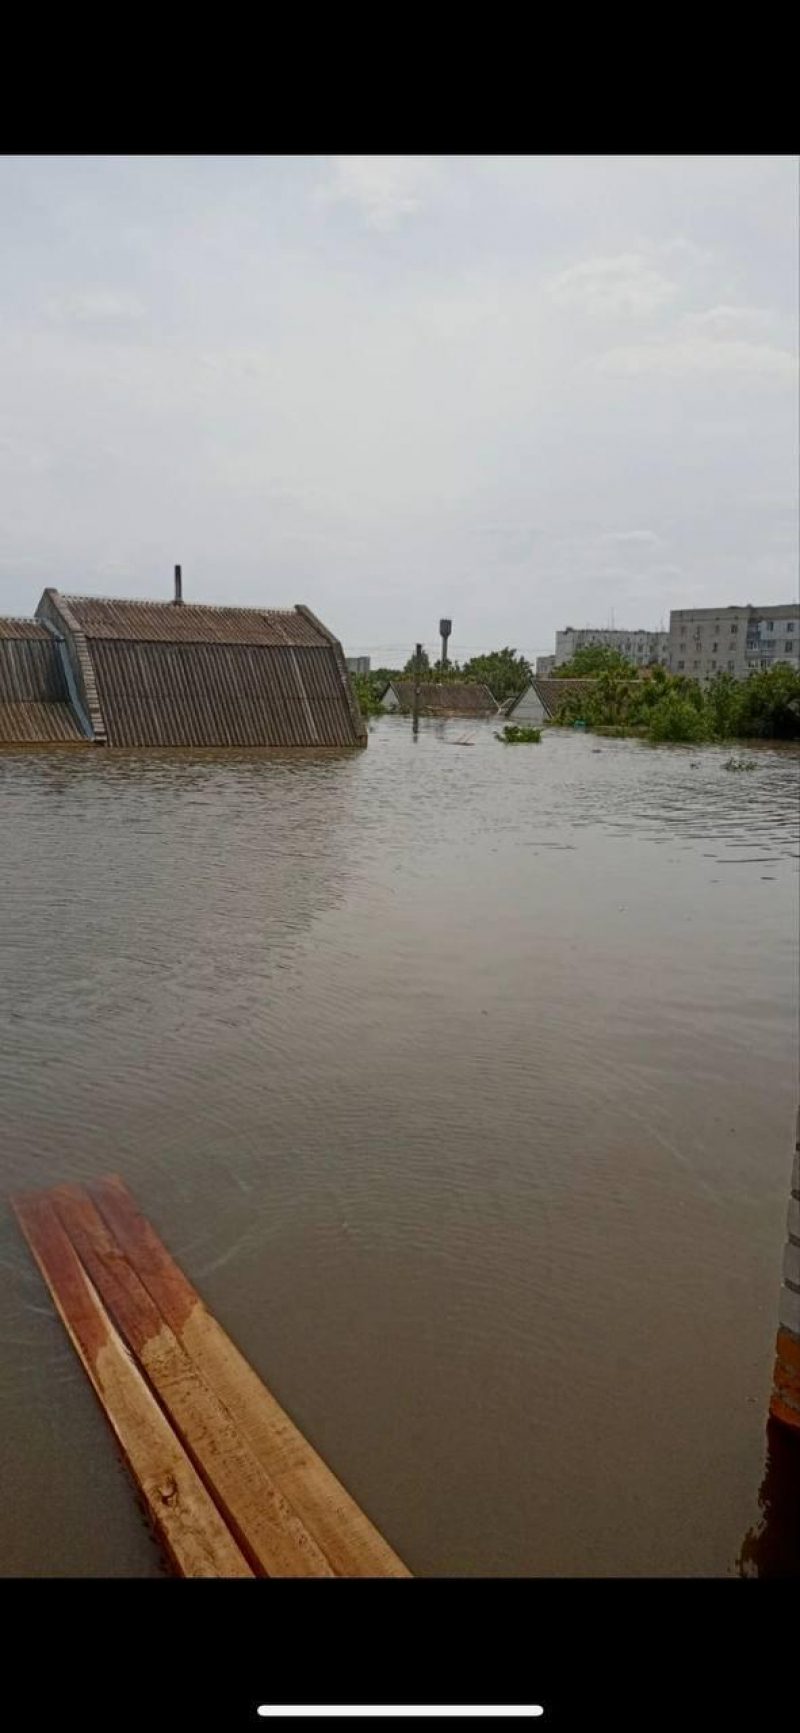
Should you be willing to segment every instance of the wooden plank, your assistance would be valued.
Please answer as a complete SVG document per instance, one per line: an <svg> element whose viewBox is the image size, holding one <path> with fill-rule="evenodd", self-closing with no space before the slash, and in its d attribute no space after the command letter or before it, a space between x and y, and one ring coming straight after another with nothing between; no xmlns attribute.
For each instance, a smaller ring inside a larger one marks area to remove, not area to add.
<svg viewBox="0 0 800 1733"><path fill-rule="evenodd" d="M61 1186L49 1193L57 1214L91 1280L166 1411L182 1443L256 1574L286 1577L331 1577L335 1573L323 1552L233 1422L230 1412L193 1362L145 1288L89 1196L80 1186Z"/></svg>
<svg viewBox="0 0 800 1733"><path fill-rule="evenodd" d="M244 1439L324 1550L337 1575L345 1577L410 1577L410 1572L302 1434L214 1318L136 1204L121 1178L111 1175L89 1187L104 1218L159 1311L203 1377L224 1404Z"/></svg>
<svg viewBox="0 0 800 1733"><path fill-rule="evenodd" d="M177 1572L186 1577L249 1577L253 1574L169 1423L110 1320L71 1243L46 1197L19 1195L11 1204L71 1341L85 1369L143 1497L149 1517Z"/></svg>

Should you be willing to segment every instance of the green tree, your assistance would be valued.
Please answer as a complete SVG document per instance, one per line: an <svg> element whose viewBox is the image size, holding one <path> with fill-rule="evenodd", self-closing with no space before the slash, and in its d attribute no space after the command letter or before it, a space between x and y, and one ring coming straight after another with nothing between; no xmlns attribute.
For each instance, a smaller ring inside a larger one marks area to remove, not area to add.
<svg viewBox="0 0 800 1733"><path fill-rule="evenodd" d="M379 694L383 687L377 685L372 674L351 674L351 679L362 716L368 717L380 714L382 709L379 699Z"/></svg>
<svg viewBox="0 0 800 1733"><path fill-rule="evenodd" d="M740 683L737 693L733 732L739 737L755 737L779 739L800 738L800 673L787 664L777 664L771 669L751 674L745 682Z"/></svg>
<svg viewBox="0 0 800 1733"><path fill-rule="evenodd" d="M704 693L705 707L711 731L716 738L727 738L736 736L742 700L743 682L736 682L729 673L721 673L707 685Z"/></svg>
<svg viewBox="0 0 800 1733"><path fill-rule="evenodd" d="M459 677L468 681L486 684L499 703L523 690L532 678L532 670L529 662L513 648L505 648L473 657L464 664Z"/></svg>
<svg viewBox="0 0 800 1733"><path fill-rule="evenodd" d="M438 682L444 682L462 680L466 677L461 667L457 661L448 661L446 667L442 668L441 660L438 660L431 665L430 672L430 678Z"/></svg>
<svg viewBox="0 0 800 1733"><path fill-rule="evenodd" d="M648 737L655 742L698 742L709 738L710 732L708 718L703 708L698 708L689 695L673 690L667 692L651 711L648 722Z"/></svg>
<svg viewBox="0 0 800 1733"><path fill-rule="evenodd" d="M590 696L590 714L602 715L604 725L616 727L625 725L630 719L632 706L631 677L626 668L608 667L598 676L594 691Z"/></svg>
<svg viewBox="0 0 800 1733"><path fill-rule="evenodd" d="M552 669L552 676L559 678L582 678L593 677L608 672L624 673L630 677L636 674L635 665L617 650L602 645L580 647L570 661Z"/></svg>
<svg viewBox="0 0 800 1733"><path fill-rule="evenodd" d="M417 665L417 661L416 654L412 654L403 668L403 676L413 676L416 671ZM430 661L426 650L422 646L419 662L419 667L422 672L428 672L430 668Z"/></svg>

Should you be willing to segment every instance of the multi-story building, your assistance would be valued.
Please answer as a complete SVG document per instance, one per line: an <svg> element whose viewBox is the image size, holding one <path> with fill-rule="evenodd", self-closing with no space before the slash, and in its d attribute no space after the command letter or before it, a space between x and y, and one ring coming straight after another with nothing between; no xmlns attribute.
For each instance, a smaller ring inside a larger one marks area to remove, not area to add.
<svg viewBox="0 0 800 1733"><path fill-rule="evenodd" d="M638 666L645 666L656 663L667 667L669 658L669 633L662 631L582 628L578 629L569 626L556 633L555 665L559 666L571 660L578 649L594 646L602 646L617 651Z"/></svg>
<svg viewBox="0 0 800 1733"><path fill-rule="evenodd" d="M353 674L360 675L367 675L370 673L371 661L370 656L350 656L345 658L348 671Z"/></svg>
<svg viewBox="0 0 800 1733"><path fill-rule="evenodd" d="M536 659L536 672L537 676L549 676L555 664L556 660L555 654L549 655L539 655Z"/></svg>
<svg viewBox="0 0 800 1733"><path fill-rule="evenodd" d="M782 662L800 670L800 602L775 607L735 606L673 610L670 615L669 650L669 667L672 674L685 674L694 680L706 681L723 672L744 680L751 672L768 669Z"/></svg>

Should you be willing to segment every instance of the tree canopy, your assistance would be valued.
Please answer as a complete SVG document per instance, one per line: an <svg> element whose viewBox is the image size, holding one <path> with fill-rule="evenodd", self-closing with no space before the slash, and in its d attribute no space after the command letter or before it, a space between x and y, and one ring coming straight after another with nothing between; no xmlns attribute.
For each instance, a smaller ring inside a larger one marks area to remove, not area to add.
<svg viewBox="0 0 800 1733"><path fill-rule="evenodd" d="M466 680L486 684L499 703L524 689L532 677L532 670L529 662L512 647L505 648L473 657L463 665L459 677Z"/></svg>
<svg viewBox="0 0 800 1733"><path fill-rule="evenodd" d="M684 675L673 675L656 665L644 679L627 659L603 646L588 646L553 674L591 679L594 685L578 697L571 694L559 708L558 721L568 724L580 719L590 728L637 734L653 740L693 741L744 738L800 739L800 672L783 663L738 682L724 672L704 687ZM424 654L423 674L434 681L457 679L486 683L499 703L525 688L532 676L529 662L511 647L473 657L462 667L454 661L443 671ZM369 675L351 677L364 715L380 714L380 696L391 678L413 676L415 659L411 656L400 676L398 669L374 669Z"/></svg>
<svg viewBox="0 0 800 1733"><path fill-rule="evenodd" d="M704 687L683 675L672 675L657 667L648 679L634 679L616 669L607 669L581 695L570 694L559 708L557 721L566 725L578 720L595 729L642 735L654 741L695 741L743 738L800 739L800 673L785 663L751 675L745 681L736 681L724 673Z"/></svg>
<svg viewBox="0 0 800 1733"><path fill-rule="evenodd" d="M607 672L615 672L631 676L636 674L635 665L618 650L602 645L588 645L578 649L570 661L553 668L551 677L564 678L583 678L597 676Z"/></svg>
<svg viewBox="0 0 800 1733"><path fill-rule="evenodd" d="M413 676L416 671L417 665L417 659L415 653L413 653L405 664L402 671L404 676ZM427 672L430 668L430 660L426 650L422 646L419 662L419 667L422 672Z"/></svg>

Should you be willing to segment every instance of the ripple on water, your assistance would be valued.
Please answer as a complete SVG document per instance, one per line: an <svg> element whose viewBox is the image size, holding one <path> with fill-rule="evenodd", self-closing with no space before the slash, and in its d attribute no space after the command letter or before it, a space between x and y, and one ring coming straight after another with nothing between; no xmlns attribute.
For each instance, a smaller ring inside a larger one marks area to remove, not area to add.
<svg viewBox="0 0 800 1733"><path fill-rule="evenodd" d="M471 728L472 752L439 751L464 725L423 724L416 745L403 722L378 723L365 754L323 759L17 754L0 757L0 1088L5 1189L120 1169L249 1356L418 1571L445 1574L719 1574L733 1567L758 1488L795 1103L798 754L754 748L755 773L731 778L723 750L683 751L548 732L539 747L508 753L488 726ZM10 1221L0 1231L7 1468L3 1552L11 1572L137 1574L159 1568L97 1416ZM85 1524L85 1463L103 1521Z"/></svg>

